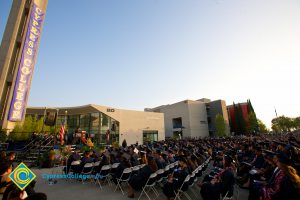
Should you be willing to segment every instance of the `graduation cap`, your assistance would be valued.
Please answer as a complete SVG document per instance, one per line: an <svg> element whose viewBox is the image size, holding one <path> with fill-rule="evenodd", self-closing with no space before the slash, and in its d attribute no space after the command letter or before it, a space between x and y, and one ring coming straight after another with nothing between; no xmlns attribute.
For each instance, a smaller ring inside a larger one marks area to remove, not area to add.
<svg viewBox="0 0 300 200"><path fill-rule="evenodd" d="M291 165L292 163L291 159L289 159L287 155L283 153L279 153L281 154L277 155L278 159L279 162L287 165Z"/></svg>
<svg viewBox="0 0 300 200"><path fill-rule="evenodd" d="M300 145L294 142L290 142L290 145L296 148L300 148Z"/></svg>
<svg viewBox="0 0 300 200"><path fill-rule="evenodd" d="M135 147L133 151L137 154L138 154L139 150L136 148Z"/></svg>
<svg viewBox="0 0 300 200"><path fill-rule="evenodd" d="M117 156L117 152L116 151L112 151L111 154L115 156Z"/></svg>
<svg viewBox="0 0 300 200"><path fill-rule="evenodd" d="M148 148L146 150L147 155L148 154L152 153L152 150Z"/></svg>
<svg viewBox="0 0 300 200"><path fill-rule="evenodd" d="M232 161L233 163L233 158L229 155L227 153L224 157L225 160L231 163Z"/></svg>
<svg viewBox="0 0 300 200"><path fill-rule="evenodd" d="M263 150L263 151L266 157L267 156L272 157L278 154L274 152L269 150Z"/></svg>
<svg viewBox="0 0 300 200"><path fill-rule="evenodd" d="M155 158L153 156L149 156L147 157L148 161L151 161Z"/></svg>
<svg viewBox="0 0 300 200"><path fill-rule="evenodd" d="M161 154L161 150L160 149L156 149L156 151L154 151L158 154Z"/></svg>
<svg viewBox="0 0 300 200"><path fill-rule="evenodd" d="M278 145L286 146L285 145L287 144L282 142L276 141L274 140L273 142Z"/></svg>
<svg viewBox="0 0 300 200"><path fill-rule="evenodd" d="M262 148L260 146L256 146L255 149L257 151L262 151Z"/></svg>
<svg viewBox="0 0 300 200"><path fill-rule="evenodd" d="M129 160L130 159L130 155L126 153L125 152L122 156L126 159Z"/></svg>
<svg viewBox="0 0 300 200"><path fill-rule="evenodd" d="M110 155L108 151L107 151L104 153L105 157L109 157Z"/></svg>

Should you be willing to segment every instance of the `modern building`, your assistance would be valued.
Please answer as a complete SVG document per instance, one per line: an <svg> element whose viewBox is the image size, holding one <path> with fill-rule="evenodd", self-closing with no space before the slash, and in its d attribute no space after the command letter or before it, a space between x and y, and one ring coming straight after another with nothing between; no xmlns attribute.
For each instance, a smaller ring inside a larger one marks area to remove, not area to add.
<svg viewBox="0 0 300 200"><path fill-rule="evenodd" d="M0 51L0 127L5 129L12 130L17 122L23 121L25 114L25 110L29 93L36 58L44 19L48 0L14 0L10 12L1 44Z"/></svg>
<svg viewBox="0 0 300 200"><path fill-rule="evenodd" d="M257 121L255 112L253 108L250 100L247 100L247 102L239 103L227 106L228 113L229 115L230 127L230 131L234 134L238 135L245 134L248 132L249 124L250 126L249 118L249 114L252 112L254 115L255 120ZM257 126L256 131L258 131L258 123Z"/></svg>
<svg viewBox="0 0 300 200"><path fill-rule="evenodd" d="M110 131L110 142L119 142L120 145L125 138L128 145L137 143L141 144L147 141L157 141L165 139L164 114L160 113L138 111L118 109L109 107L90 104L85 106L71 107L48 108L42 107L28 107L26 110L26 115L30 115L38 117L45 116L48 111L57 112L58 116L55 124L58 128L65 121L69 133L73 133L78 128L94 135L94 141L97 143L105 143L106 139L106 133Z"/></svg>
<svg viewBox="0 0 300 200"><path fill-rule="evenodd" d="M158 112L164 113L165 117L164 116L165 129L166 137L181 137L185 138L190 137L192 138L197 137L202 137L213 136L216 134L215 119L217 114L220 114L224 118L226 129L226 134L229 134L229 125L228 116L226 108L226 104L224 100L211 101L208 99L200 99L198 100L186 100L172 104L168 105L163 105L158 107L152 108L146 108L145 111Z"/></svg>

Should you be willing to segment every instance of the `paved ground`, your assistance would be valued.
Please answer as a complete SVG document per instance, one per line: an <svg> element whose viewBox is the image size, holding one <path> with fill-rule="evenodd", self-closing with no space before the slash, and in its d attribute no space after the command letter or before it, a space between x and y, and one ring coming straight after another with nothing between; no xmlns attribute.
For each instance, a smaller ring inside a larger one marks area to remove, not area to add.
<svg viewBox="0 0 300 200"><path fill-rule="evenodd" d="M115 186L104 185L102 191L97 184L89 183L83 184L78 181L72 181L60 180L55 184L49 185L48 181L42 179L42 174L47 173L61 173L60 169L55 169L38 169L32 169L37 176L36 192L43 192L47 194L49 200L82 200L80 199L89 200L109 199L114 200L129 199L126 194L123 196L120 190L114 192ZM191 189L195 192L193 193L190 188L188 193L192 199L197 199L201 200L202 199L199 192L199 187L195 186ZM242 200L246 200L248 195L247 190L239 189L239 197L238 199ZM163 194L160 188L159 191L159 196L155 200L164 200L167 198ZM138 199L140 192L135 193L135 199ZM144 194L141 199L145 200L148 199ZM150 192L151 193L150 197L154 200L154 194ZM126 193L126 187L124 184L124 190Z"/></svg>

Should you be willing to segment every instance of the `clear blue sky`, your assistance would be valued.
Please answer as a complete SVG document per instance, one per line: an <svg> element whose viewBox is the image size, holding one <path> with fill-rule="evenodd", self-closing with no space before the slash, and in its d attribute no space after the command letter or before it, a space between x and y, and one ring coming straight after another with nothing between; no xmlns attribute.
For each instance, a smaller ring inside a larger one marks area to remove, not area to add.
<svg viewBox="0 0 300 200"><path fill-rule="evenodd" d="M42 34L28 105L33 106L77 106L91 103L126 109L142 110L146 107L154 107L187 99L194 100L205 97L213 100L224 99L229 105L233 102L243 102L250 98L258 117L269 126L271 119L275 117L274 106L279 114L293 117L300 116L300 91L299 87L300 63L300 0L294 0L102 0L49 0L44 27ZM12 0L0 0L0 38L2 36Z"/></svg>

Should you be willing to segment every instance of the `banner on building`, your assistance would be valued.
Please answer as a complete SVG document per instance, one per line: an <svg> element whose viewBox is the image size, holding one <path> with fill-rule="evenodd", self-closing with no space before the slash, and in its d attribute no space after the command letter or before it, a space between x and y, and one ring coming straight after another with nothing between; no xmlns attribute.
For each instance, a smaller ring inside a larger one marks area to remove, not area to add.
<svg viewBox="0 0 300 200"><path fill-rule="evenodd" d="M54 126L56 124L57 112L55 111L47 111L44 122L45 125L50 126Z"/></svg>
<svg viewBox="0 0 300 200"><path fill-rule="evenodd" d="M8 121L22 121L24 117L25 108L27 104L28 96L33 72L36 58L37 54L39 40L41 32L42 25L44 20L44 13L37 5L33 3L32 5L28 27L23 48L20 62L14 88L13 95L8 115Z"/></svg>

